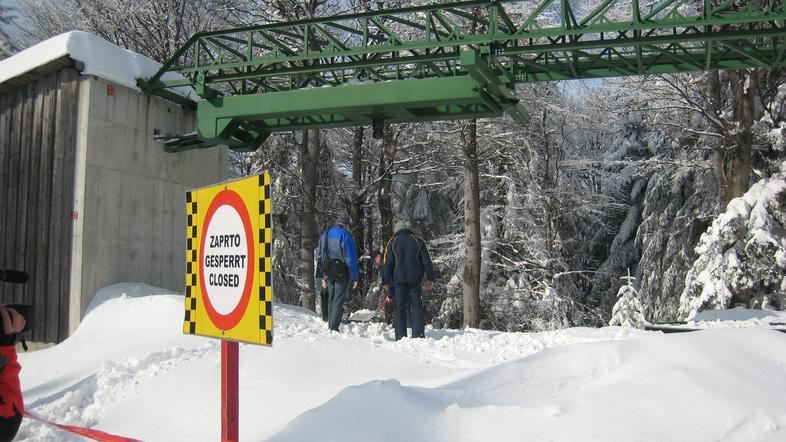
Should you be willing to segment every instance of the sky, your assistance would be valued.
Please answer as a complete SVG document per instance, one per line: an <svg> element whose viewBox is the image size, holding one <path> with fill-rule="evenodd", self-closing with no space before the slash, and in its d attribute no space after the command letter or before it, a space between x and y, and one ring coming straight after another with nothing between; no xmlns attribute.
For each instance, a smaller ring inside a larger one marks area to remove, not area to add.
<svg viewBox="0 0 786 442"><path fill-rule="evenodd" d="M374 441L397 440L461 441L553 440L612 441L786 441L786 334L767 329L769 322L786 322L784 311L762 319L762 311L726 311L726 320L691 324L707 331L669 334L617 327L568 329L543 333L514 333L474 330L426 330L426 339L394 341L392 329L380 323L341 325L341 333L329 332L325 323L310 312L294 306L275 305L273 347L240 344L240 441ZM182 334L183 295L141 284L127 283L101 289L76 332L57 346L20 355L23 392L27 410L53 422L96 428L110 433L148 441L216 441L220 433L220 340ZM50 426L24 419L17 441L70 441L83 440Z"/></svg>

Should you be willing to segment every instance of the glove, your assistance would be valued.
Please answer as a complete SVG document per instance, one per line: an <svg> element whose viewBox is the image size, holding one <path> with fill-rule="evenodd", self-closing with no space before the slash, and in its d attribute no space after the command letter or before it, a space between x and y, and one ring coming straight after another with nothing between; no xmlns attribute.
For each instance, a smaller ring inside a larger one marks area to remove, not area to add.
<svg viewBox="0 0 786 442"><path fill-rule="evenodd" d="M358 281L353 281L353 283L352 288L355 289L356 289L358 285Z"/></svg>
<svg viewBox="0 0 786 442"><path fill-rule="evenodd" d="M21 333L25 326L25 321L24 317L12 308L0 307L0 318L2 321L3 329L0 331L4 332L0 336L0 346L14 346L20 338Z"/></svg>

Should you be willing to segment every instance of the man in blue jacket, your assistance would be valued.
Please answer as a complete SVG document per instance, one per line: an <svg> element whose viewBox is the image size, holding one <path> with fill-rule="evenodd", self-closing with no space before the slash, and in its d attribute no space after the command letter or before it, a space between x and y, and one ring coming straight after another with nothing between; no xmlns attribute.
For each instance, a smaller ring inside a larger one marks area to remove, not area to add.
<svg viewBox="0 0 786 442"><path fill-rule="evenodd" d="M413 234L410 222L401 220L396 223L394 236L389 240L384 252L384 264L385 270L382 275L384 286L393 286L395 309L394 327L396 341L407 336L407 304L410 304L412 333L413 337L424 338L424 323L422 297L422 280L425 273L427 279L426 292L432 289L435 276L431 259L424 240Z"/></svg>
<svg viewBox="0 0 786 442"><path fill-rule="evenodd" d="M352 289L356 288L359 275L356 246L352 234L346 229L350 223L350 216L343 212L337 219L335 224L324 232L320 237L319 246L317 250L317 260L319 264L316 270L315 277L320 278L322 287L328 289L328 324L330 329L338 332L343 314L344 304L350 281L353 283Z"/></svg>

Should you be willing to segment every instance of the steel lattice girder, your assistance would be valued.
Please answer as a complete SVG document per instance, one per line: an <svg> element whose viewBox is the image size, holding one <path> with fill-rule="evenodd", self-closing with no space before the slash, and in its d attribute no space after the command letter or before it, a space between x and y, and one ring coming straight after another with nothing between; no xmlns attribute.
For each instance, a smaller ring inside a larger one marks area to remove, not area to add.
<svg viewBox="0 0 786 442"><path fill-rule="evenodd" d="M473 76L461 76L346 85L338 87L324 87L265 93L261 95L239 95L200 100L197 109L199 134L202 138L219 140L228 138L243 121L251 122L259 132L275 132L316 127L333 127L371 125L375 118L394 123L500 116L507 109L513 118L523 121L525 117L511 86L500 83L475 52L467 52L467 65L473 66Z"/></svg>
<svg viewBox="0 0 786 442"><path fill-rule="evenodd" d="M503 1L471 1L338 16L196 34L150 79L139 83L144 90L189 105L194 105L166 90L176 86L193 86L203 100L221 98L221 115L233 113L233 104L249 102L228 98L253 97L261 108L273 109L264 102L284 98L308 101L323 88L338 86L345 91L356 82L377 82L381 88L364 88L386 103L384 89L420 88L421 79L469 77L478 82L478 95L491 95L500 109L510 109L512 84L523 82L757 67L780 67L786 65L786 7L780 1L740 0L654 0L641 7L638 0L600 0L592 7L578 7L575 0ZM303 114L288 124L257 115L246 125L240 109L223 131L211 130L217 141L234 132L233 143L242 131L252 131L241 138L256 141L264 137L254 131L287 130L298 128L361 124L371 111L384 114L386 105L400 122L476 115L476 111L435 111L400 113L411 104L366 104L356 109L343 108L336 112ZM170 71L186 76L181 80L161 81L162 76ZM454 98L451 94L434 98L434 109ZM214 105L200 102L200 112L212 112ZM463 55L477 50L482 58ZM476 105L476 97L465 104ZM401 88L392 87L402 81Z"/></svg>

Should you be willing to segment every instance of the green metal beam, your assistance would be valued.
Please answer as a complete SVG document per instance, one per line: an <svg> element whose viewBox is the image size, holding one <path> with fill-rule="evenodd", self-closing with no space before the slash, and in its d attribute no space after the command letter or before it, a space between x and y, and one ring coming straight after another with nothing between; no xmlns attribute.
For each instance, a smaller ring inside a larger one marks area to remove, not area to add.
<svg viewBox="0 0 786 442"><path fill-rule="evenodd" d="M488 55L484 56L478 51L465 51L461 53L461 62L463 67L475 81L479 90L484 92L492 99L498 107L506 112L516 121L525 124L528 118L525 110L519 104L520 100L517 96L515 90L515 83L511 82L507 83L502 82L499 75L489 63L489 59Z"/></svg>
<svg viewBox="0 0 786 442"><path fill-rule="evenodd" d="M200 138L259 141L262 133L311 127L367 124L370 114L383 115L395 121L419 121L437 118L462 118L481 114L494 116L506 111L517 120L526 118L515 96L514 83L707 70L786 66L786 7L783 2L767 7L756 0L650 0L644 5L638 0L600 0L589 6L576 0L475 0L293 21L195 34L152 78L138 82L144 91L188 104L187 100L176 98L168 88L191 85L201 98L198 107ZM412 102L405 91L410 88L424 93L433 103ZM370 99L355 102L354 92L358 82L378 82L361 86ZM326 95L338 109L324 109L319 104ZM422 87L438 79L445 80L429 92ZM182 80L161 80L166 73L183 75ZM441 87L452 82L462 86L454 92ZM471 83L475 94L466 94ZM252 130L247 121L257 122Z"/></svg>
<svg viewBox="0 0 786 442"><path fill-rule="evenodd" d="M197 109L199 136L206 139L220 139L228 136L243 121L253 121L262 131L271 132L292 130L295 125L293 121L311 121L322 127L334 127L371 124L374 118L382 118L390 122L407 122L425 119L448 119L471 118L499 115L500 109L496 106L489 106L487 99L490 93L478 89L477 84L470 76L398 81L390 83L373 83L349 85L338 87L315 88L266 93L262 101L256 95L219 97L199 101ZM498 102L502 97L495 97Z"/></svg>

